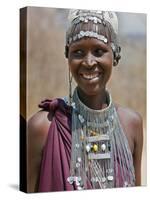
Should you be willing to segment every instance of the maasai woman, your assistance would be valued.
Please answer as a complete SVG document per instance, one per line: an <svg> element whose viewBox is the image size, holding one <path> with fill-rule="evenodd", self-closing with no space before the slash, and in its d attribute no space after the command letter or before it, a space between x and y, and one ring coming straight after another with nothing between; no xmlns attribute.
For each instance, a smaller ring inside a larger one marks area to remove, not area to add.
<svg viewBox="0 0 150 200"><path fill-rule="evenodd" d="M139 114L127 108L121 106L114 103L109 92L106 87L111 75L113 66L117 65L120 58L120 53L121 49L118 43L118 23L116 14L113 12L109 12L89 10L71 10L68 19L69 23L66 35L66 45L65 52L68 62L70 75L69 79L70 87L70 91L69 98L67 98L41 101L40 107L42 110L37 113L28 121L28 192L38 192L91 189L136 186L141 185L141 159L143 139L142 120ZM72 93L72 77L76 80L77 86Z"/></svg>

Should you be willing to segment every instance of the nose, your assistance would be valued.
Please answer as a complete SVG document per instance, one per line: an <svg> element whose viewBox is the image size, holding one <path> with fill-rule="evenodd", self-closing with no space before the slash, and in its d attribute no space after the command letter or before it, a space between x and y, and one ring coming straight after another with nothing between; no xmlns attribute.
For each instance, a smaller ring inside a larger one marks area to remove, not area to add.
<svg viewBox="0 0 150 200"><path fill-rule="evenodd" d="M96 58L93 54L92 56L92 53L89 53L86 55L85 56L82 63L83 66L90 68L92 67L97 63Z"/></svg>

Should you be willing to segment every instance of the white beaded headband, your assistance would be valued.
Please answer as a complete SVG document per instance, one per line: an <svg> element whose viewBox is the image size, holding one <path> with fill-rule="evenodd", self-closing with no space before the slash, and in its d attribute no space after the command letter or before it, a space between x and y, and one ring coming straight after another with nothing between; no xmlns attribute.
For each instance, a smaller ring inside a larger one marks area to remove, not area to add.
<svg viewBox="0 0 150 200"><path fill-rule="evenodd" d="M67 41L66 42L68 45L75 41L84 37L91 37L96 38L104 42L105 43L107 43L107 39L105 36L101 35L96 32L92 31L81 31L77 34L72 37L68 37L69 35L69 31L73 25L75 25L81 22L87 23L90 21L91 21L95 24L102 24L106 25L106 23L109 23L111 26L116 36L117 34L118 36L118 21L117 16L114 12L108 11L90 10L70 10L68 17L68 22L69 22L68 26L68 30L66 36Z"/></svg>
<svg viewBox="0 0 150 200"><path fill-rule="evenodd" d="M105 43L107 43L108 40L107 39L105 36L95 33L97 32L89 31L80 31L79 33L72 37L70 37L68 42L70 42L67 44L71 44L72 42L78 40L76 39L80 39L84 37L90 37L98 39L104 42Z"/></svg>

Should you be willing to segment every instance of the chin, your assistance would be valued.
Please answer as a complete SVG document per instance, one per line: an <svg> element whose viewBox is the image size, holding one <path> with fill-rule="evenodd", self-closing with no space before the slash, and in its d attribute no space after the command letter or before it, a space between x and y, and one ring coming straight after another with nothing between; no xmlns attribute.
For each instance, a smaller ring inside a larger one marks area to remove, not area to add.
<svg viewBox="0 0 150 200"><path fill-rule="evenodd" d="M78 87L80 91L88 96L94 96L99 95L102 89L103 88L97 87L85 87L83 88L82 86L82 88L78 86Z"/></svg>

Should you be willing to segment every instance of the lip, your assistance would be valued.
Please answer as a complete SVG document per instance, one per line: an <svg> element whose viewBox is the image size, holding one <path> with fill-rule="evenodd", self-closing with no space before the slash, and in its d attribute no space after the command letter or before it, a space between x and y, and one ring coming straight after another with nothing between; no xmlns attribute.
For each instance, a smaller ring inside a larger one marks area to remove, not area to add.
<svg viewBox="0 0 150 200"><path fill-rule="evenodd" d="M93 80L93 81L98 79L102 73L103 72L95 72L91 73L84 72L80 73L80 76L84 79L89 81Z"/></svg>

